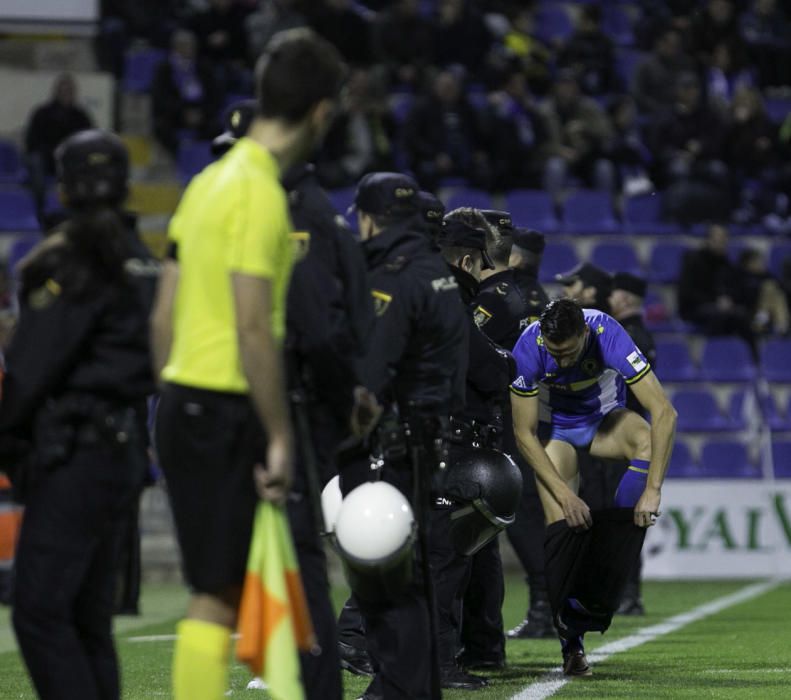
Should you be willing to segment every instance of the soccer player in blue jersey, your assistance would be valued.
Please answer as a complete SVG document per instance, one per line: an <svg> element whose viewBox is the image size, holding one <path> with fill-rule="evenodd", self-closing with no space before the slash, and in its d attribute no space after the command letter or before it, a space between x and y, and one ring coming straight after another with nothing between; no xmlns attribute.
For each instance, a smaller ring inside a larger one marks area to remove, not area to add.
<svg viewBox="0 0 791 700"><path fill-rule="evenodd" d="M634 508L634 524L644 528L653 525L659 513L661 489L674 438L676 413L647 360L617 321L599 310L583 309L570 298L552 301L540 317L525 330L512 351L517 363L517 377L511 386L514 429L518 447L535 472L547 526L563 521L574 530L585 530L593 524L589 507L577 494L579 482L576 450L586 450L597 458L629 460L630 465L615 494L615 507ZM591 675L582 644L582 629L580 635L561 635L564 659L564 672L568 675ZM651 423L624 407L627 384L650 416Z"/></svg>

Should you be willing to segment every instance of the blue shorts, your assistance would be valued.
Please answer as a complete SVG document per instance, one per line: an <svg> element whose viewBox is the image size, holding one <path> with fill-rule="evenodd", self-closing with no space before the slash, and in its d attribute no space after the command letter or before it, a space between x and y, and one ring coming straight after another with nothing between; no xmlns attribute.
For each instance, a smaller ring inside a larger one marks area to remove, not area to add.
<svg viewBox="0 0 791 700"><path fill-rule="evenodd" d="M539 422L538 431L538 436L541 441L556 440L565 442L570 444L577 448L585 449L589 448L605 416L601 416L589 423L580 426L572 427L561 427L551 423Z"/></svg>

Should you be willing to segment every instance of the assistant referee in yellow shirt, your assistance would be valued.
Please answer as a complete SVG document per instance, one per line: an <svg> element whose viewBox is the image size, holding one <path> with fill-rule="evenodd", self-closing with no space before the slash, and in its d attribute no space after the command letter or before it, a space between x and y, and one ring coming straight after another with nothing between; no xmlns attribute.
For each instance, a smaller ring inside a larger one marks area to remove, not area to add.
<svg viewBox="0 0 791 700"><path fill-rule="evenodd" d="M255 509L259 498L283 503L291 483L293 446L281 358L286 294L292 262L291 228L286 194L279 183L280 174L309 156L329 126L344 73L337 49L308 30L298 29L276 34L256 68L258 113L247 134L223 158L205 169L189 186L169 226L169 249L152 318L152 337L155 372L164 381L156 425L158 455L165 474L182 555L185 576L192 593L186 619L180 623L173 664L173 687L176 700L217 700L225 695L231 630L235 625Z"/></svg>

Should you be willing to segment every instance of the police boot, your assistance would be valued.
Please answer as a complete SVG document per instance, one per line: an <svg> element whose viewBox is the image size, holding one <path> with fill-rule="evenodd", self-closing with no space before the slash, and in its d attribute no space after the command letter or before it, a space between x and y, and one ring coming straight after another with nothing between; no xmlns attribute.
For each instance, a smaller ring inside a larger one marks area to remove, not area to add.
<svg viewBox="0 0 791 700"><path fill-rule="evenodd" d="M442 689L478 690L487 686L489 681L485 678L467 673L454 664L449 666L442 666L440 669L440 681Z"/></svg>
<svg viewBox="0 0 791 700"><path fill-rule="evenodd" d="M349 644L339 641L338 645L341 667L356 675L367 676L373 676L374 672L370 657L366 651L357 648Z"/></svg>
<svg viewBox="0 0 791 700"><path fill-rule="evenodd" d="M551 607L546 592L535 592L531 590L530 599L530 605L525 618L515 627L507 632L508 639L520 639L557 638L557 633L553 624Z"/></svg>

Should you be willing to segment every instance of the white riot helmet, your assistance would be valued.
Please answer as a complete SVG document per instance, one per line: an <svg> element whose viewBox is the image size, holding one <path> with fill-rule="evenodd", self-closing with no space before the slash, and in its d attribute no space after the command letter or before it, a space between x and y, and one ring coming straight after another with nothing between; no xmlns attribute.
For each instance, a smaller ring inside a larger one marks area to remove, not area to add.
<svg viewBox="0 0 791 700"><path fill-rule="evenodd" d="M350 492L343 500L335 525L336 541L350 587L358 597L371 601L397 596L412 579L413 544L416 536L416 524L412 509L406 497L396 487L381 481L362 484Z"/></svg>
<svg viewBox="0 0 791 700"><path fill-rule="evenodd" d="M336 523L343 499L340 487L340 477L336 475L327 483L322 492L321 497L321 504L324 523L325 533L330 533L334 531Z"/></svg>

